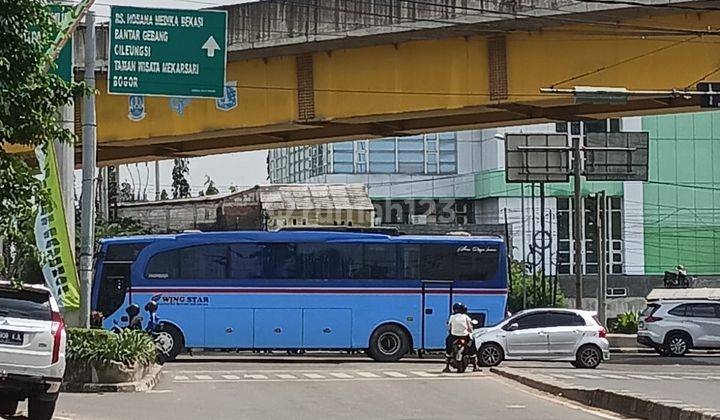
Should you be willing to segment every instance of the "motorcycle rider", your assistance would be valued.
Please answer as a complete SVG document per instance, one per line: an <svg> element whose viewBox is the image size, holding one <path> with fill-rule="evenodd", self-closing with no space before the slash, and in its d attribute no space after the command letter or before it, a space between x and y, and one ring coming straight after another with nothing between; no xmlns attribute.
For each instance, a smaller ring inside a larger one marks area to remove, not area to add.
<svg viewBox="0 0 720 420"><path fill-rule="evenodd" d="M468 339L468 349L474 353L474 346L471 334L473 330L472 320L467 314L467 308L463 303L455 302L452 308L453 312L448 321L448 335L446 338L446 365L443 371L445 373L450 372L450 361L452 357L453 347L455 340L462 338ZM473 365L473 370L477 370L477 365L474 357L470 357Z"/></svg>

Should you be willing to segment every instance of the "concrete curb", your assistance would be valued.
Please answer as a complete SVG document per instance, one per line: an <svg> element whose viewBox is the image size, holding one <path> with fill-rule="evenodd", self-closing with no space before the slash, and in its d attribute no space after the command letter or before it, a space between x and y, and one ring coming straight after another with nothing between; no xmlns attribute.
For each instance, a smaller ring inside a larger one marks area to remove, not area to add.
<svg viewBox="0 0 720 420"><path fill-rule="evenodd" d="M162 365L153 365L149 372L139 381L132 382L105 384L99 383L62 383L61 392L76 393L92 393L115 392L144 392L153 389L158 383L162 369Z"/></svg>
<svg viewBox="0 0 720 420"><path fill-rule="evenodd" d="M589 406L611 411L627 416L648 419L679 420L720 420L720 410L713 411L677 401L661 400L653 399L641 394L622 391L615 391L567 385L558 382L542 380L534 375L525 372L519 373L512 369L500 368L491 368L490 371L501 376L542 391L566 398Z"/></svg>

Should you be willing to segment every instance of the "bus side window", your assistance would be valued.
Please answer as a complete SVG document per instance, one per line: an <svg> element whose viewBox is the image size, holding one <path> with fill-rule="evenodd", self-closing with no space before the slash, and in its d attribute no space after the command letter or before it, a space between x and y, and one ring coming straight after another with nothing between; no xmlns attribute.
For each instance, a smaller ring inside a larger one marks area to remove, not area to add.
<svg viewBox="0 0 720 420"><path fill-rule="evenodd" d="M401 247L402 251L402 262L404 279L411 280L416 280L420 279L420 274L419 270L420 262L420 247L417 245L404 245Z"/></svg>

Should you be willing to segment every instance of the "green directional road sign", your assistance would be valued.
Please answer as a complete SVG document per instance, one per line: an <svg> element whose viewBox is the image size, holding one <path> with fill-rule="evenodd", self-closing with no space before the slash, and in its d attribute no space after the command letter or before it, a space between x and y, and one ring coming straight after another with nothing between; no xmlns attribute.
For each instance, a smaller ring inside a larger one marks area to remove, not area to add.
<svg viewBox="0 0 720 420"><path fill-rule="evenodd" d="M190 10L158 9L113 6L111 10L108 90L110 94L215 98L223 97L225 80L227 48L226 41L227 12Z"/></svg>
<svg viewBox="0 0 720 420"><path fill-rule="evenodd" d="M65 81L70 82L73 80L73 44L72 35L71 35L56 59L55 63L57 67L53 69L53 72L63 78ZM72 6L56 5L52 5L51 10L58 22L62 22L66 14L72 12Z"/></svg>

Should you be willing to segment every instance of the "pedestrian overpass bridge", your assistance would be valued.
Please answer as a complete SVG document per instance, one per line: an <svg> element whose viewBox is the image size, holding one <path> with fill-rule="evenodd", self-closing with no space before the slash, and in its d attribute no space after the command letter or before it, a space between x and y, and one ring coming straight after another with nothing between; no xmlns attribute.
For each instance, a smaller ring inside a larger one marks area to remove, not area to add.
<svg viewBox="0 0 720 420"><path fill-rule="evenodd" d="M662 91L691 88L700 80L720 80L720 6L715 2L663 0L610 1L598 0L403 0L292 0L281 2L248 3L228 7L229 45L226 98L219 100L114 96L106 95L106 61L99 67L98 128L98 160L101 165L203 155L342 140L412 134L423 132L699 110L699 96L671 95L661 92L624 95L618 100L578 100L570 94L541 93L542 88L571 89L576 86L619 87L634 91ZM106 38L100 31L98 56L107 57ZM82 45L76 45L76 62L82 63Z"/></svg>

